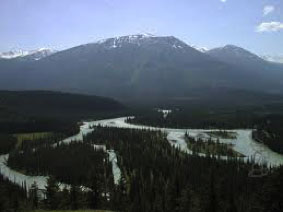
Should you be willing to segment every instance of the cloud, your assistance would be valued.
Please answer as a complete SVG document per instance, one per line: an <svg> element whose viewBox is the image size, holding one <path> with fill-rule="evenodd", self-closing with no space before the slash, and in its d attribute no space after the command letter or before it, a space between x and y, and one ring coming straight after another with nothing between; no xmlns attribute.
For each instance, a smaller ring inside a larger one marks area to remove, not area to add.
<svg viewBox="0 0 283 212"><path fill-rule="evenodd" d="M219 0L223 3L224 3L228 0Z"/></svg>
<svg viewBox="0 0 283 212"><path fill-rule="evenodd" d="M266 5L265 7L264 5L263 12L264 17L265 16L271 13L275 10L275 7L271 5Z"/></svg>
<svg viewBox="0 0 283 212"><path fill-rule="evenodd" d="M256 29L257 32L276 32L283 29L283 23L279 22L264 22L260 24L259 24Z"/></svg>

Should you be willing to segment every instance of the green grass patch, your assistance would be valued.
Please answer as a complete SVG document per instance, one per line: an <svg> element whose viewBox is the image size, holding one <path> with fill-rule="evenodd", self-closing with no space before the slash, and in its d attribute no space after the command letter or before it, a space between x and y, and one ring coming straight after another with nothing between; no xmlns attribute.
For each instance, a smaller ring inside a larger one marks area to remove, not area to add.
<svg viewBox="0 0 283 212"><path fill-rule="evenodd" d="M225 139L236 139L237 137L237 133L235 132L228 131L224 130L220 130L218 131L213 131L207 132L208 135L212 137L220 138Z"/></svg>
<svg viewBox="0 0 283 212"><path fill-rule="evenodd" d="M49 138L53 136L55 134L52 132L35 132L33 133L21 133L13 134L15 138L16 137L18 142L17 143L16 147L19 147L23 141L33 141L39 139Z"/></svg>

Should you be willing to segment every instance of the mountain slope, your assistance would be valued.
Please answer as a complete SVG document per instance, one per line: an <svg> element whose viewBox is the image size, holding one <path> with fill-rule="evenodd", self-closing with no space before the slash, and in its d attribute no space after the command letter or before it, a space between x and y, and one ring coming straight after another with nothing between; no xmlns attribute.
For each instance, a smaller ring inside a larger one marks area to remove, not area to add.
<svg viewBox="0 0 283 212"><path fill-rule="evenodd" d="M278 73L253 72L249 66L239 66L225 61L221 61L212 56L198 51L176 38L171 36L165 37L160 37L148 35L131 35L106 39L95 43L83 45L62 51L36 61L24 60L0 60L0 89L49 89L62 91L82 93L113 97L123 99L130 99L171 98L191 96L192 92L201 88L201 90L219 88L244 89L267 91L282 91L282 86L278 76L272 77Z"/></svg>

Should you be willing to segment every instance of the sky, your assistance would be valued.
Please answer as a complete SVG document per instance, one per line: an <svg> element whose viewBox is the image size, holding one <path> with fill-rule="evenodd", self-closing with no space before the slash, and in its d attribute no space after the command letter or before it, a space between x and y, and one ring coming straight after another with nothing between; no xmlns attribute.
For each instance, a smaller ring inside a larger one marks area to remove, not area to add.
<svg viewBox="0 0 283 212"><path fill-rule="evenodd" d="M28 50L46 47L60 50L110 37L142 33L149 33L162 36L172 35L191 45L201 47L212 48L232 44L245 48L259 55L283 55L283 0L0 0L0 52L18 49Z"/></svg>

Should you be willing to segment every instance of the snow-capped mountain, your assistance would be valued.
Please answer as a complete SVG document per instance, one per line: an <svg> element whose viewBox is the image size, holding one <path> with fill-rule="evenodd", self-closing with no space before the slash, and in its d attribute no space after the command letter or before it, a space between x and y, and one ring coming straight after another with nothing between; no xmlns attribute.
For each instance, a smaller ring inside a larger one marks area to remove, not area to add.
<svg viewBox="0 0 283 212"><path fill-rule="evenodd" d="M229 45L221 48L213 49L203 53L175 37L171 36L157 36L146 34L138 34L105 39L97 42L78 46L58 52L50 57L38 60L43 55L37 56L38 51L17 59L0 61L0 89L12 90L31 89L49 89L72 92L78 92L125 99L132 98L144 98L148 99L185 97L194 91L225 88L232 89L249 89L257 91L272 92L283 91L283 85L281 81L283 77L282 67L266 61L252 53L240 47ZM37 62L27 63L25 58L31 58Z"/></svg>
<svg viewBox="0 0 283 212"><path fill-rule="evenodd" d="M188 45L172 36L165 37L157 36L150 34L146 33L144 34L139 34L124 36L99 40L96 44L103 45L104 47L109 49L118 48L124 47L130 45L140 46L149 45L153 45L159 43L159 44L168 45L176 49L181 49L187 47Z"/></svg>
<svg viewBox="0 0 283 212"><path fill-rule="evenodd" d="M165 36L157 36L152 34L146 33L142 34L139 34L124 36L117 37L113 38L103 39L96 42L96 44L104 44L108 48L117 48L121 47L126 44L130 44L140 46L146 43L151 44L159 42L162 37L164 42L163 44L167 43L168 44L173 48L178 49L182 49L189 46L203 53L209 51L209 49L205 47L200 47L193 45L189 45L184 42L181 41L172 36L167 37Z"/></svg>
<svg viewBox="0 0 283 212"><path fill-rule="evenodd" d="M28 50L30 51L25 50L17 49L19 50L14 50L6 52L0 53L0 58L5 59L23 58L33 60L40 60L40 59L48 56L56 52L57 51L47 48L38 48L40 49L32 50Z"/></svg>

